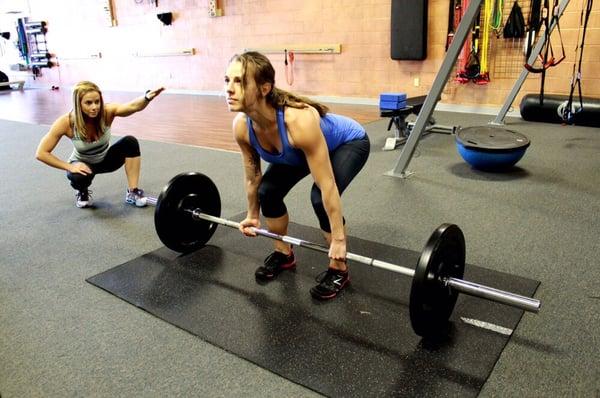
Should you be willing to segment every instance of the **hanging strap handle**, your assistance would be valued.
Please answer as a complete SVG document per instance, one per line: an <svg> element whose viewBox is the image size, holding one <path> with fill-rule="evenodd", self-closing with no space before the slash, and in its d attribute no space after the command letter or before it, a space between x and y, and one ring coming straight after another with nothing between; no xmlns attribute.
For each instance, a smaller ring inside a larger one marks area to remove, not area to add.
<svg viewBox="0 0 600 398"><path fill-rule="evenodd" d="M286 49L284 50L285 60L285 65L286 79L287 83L291 86L293 84L294 80L294 73L293 69L294 63L294 53ZM288 61L289 58L289 63Z"/></svg>

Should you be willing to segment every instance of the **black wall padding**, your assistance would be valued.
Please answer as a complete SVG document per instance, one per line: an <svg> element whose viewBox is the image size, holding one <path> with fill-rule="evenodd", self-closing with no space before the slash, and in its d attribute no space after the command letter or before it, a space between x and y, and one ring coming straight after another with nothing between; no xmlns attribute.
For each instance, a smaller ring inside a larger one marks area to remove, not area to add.
<svg viewBox="0 0 600 398"><path fill-rule="evenodd" d="M558 107L568 101L568 95L544 95L543 101L543 105L540 105L540 98L539 94L527 94L522 99L520 105L520 112L521 116L524 120L550 123L564 123L564 121L558 113ZM572 124L583 126L600 127L600 98L583 97L583 110L573 116ZM573 99L573 104L577 110L580 106L579 100L576 95Z"/></svg>
<svg viewBox="0 0 600 398"><path fill-rule="evenodd" d="M428 4L428 0L392 0L391 9L391 58L395 60L425 60L427 53L427 32Z"/></svg>

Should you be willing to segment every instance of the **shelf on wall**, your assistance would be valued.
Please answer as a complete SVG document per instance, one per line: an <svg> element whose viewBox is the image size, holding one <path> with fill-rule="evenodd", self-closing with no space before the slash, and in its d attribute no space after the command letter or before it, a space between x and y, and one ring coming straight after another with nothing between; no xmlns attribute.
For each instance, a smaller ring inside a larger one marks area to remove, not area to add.
<svg viewBox="0 0 600 398"><path fill-rule="evenodd" d="M160 51L140 51L133 53L133 57L154 57L177 56L190 56L195 55L195 48L187 48L185 49L168 50Z"/></svg>
<svg viewBox="0 0 600 398"><path fill-rule="evenodd" d="M283 53L286 51L298 54L302 53L305 54L337 54L341 53L341 44L310 44L308 45L297 44L293 45L282 45L258 47L245 48L244 51L254 51L266 54L269 53Z"/></svg>

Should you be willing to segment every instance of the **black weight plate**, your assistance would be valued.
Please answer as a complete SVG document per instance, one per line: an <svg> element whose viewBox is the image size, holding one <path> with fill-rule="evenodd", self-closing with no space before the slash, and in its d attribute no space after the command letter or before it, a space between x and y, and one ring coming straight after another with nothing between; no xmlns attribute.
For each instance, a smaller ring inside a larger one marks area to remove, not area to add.
<svg viewBox="0 0 600 398"><path fill-rule="evenodd" d="M445 277L463 278L465 263L465 243L464 236L459 227L453 224L443 224L434 231L423 250L417 265L412 283L409 306L411 323L415 333L423 337L437 337L447 329L447 323L456 303L458 292L444 285L442 281Z"/></svg>
<svg viewBox="0 0 600 398"><path fill-rule="evenodd" d="M183 253L187 253L199 249L207 243L217 228L217 224L202 220L194 219L188 210L198 209L203 213L218 217L220 217L221 207L220 197L217 187L210 178L203 174L190 172L180 174L171 179L161 192L157 201L154 218L156 231L161 241L172 250Z"/></svg>

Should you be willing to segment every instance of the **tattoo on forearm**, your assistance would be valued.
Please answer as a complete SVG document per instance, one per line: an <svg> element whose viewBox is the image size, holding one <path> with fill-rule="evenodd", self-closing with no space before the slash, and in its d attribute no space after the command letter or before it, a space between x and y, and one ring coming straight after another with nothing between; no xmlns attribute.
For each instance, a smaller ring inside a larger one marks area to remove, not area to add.
<svg viewBox="0 0 600 398"><path fill-rule="evenodd" d="M253 153L251 158L250 159L250 165L252 169L254 176L257 176L261 174L260 169L260 157L257 153Z"/></svg>

